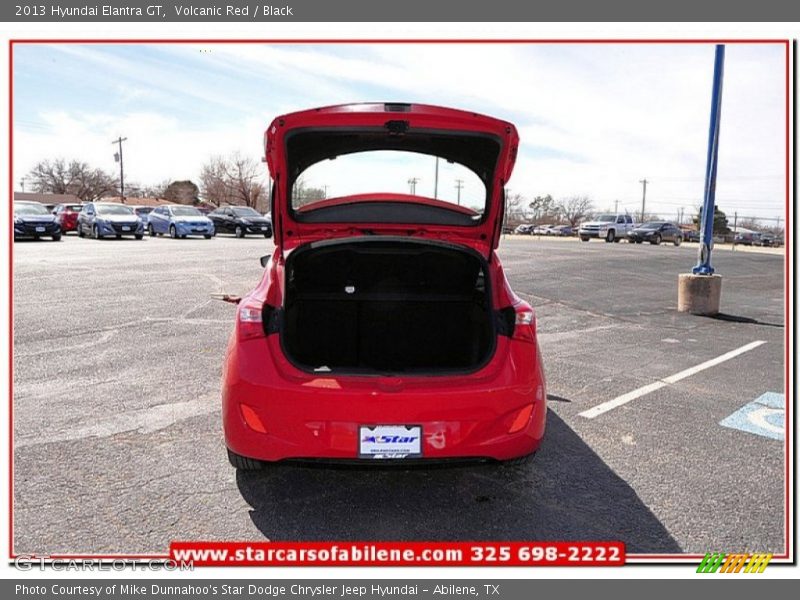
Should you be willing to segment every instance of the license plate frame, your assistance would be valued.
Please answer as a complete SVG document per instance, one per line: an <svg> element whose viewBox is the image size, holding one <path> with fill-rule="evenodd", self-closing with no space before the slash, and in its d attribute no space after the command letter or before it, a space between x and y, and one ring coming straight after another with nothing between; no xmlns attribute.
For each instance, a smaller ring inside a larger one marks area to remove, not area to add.
<svg viewBox="0 0 800 600"><path fill-rule="evenodd" d="M377 460L422 458L422 425L401 425L358 425L358 457L362 459Z"/></svg>

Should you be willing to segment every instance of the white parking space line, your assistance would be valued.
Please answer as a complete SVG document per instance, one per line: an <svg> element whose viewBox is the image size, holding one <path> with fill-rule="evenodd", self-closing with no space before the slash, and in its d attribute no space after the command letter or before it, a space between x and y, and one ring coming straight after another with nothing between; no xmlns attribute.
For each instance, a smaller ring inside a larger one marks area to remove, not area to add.
<svg viewBox="0 0 800 600"><path fill-rule="evenodd" d="M670 376L661 379L653 383L646 385L582 412L578 415L588 419L592 419L618 407L628 403L635 399L708 369L749 351L767 342L758 340L697 365Z"/></svg>

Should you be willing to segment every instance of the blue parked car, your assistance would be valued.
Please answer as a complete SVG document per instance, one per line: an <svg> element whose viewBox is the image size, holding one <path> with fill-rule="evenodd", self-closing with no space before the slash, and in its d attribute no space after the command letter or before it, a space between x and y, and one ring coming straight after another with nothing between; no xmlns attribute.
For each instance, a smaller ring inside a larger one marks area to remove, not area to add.
<svg viewBox="0 0 800 600"><path fill-rule="evenodd" d="M104 202L90 202L85 204L78 215L76 228L79 237L84 237L88 234L97 239L112 237L119 239L123 236L133 236L140 241L144 235L144 227L143 223L130 206L121 204Z"/></svg>
<svg viewBox="0 0 800 600"><path fill-rule="evenodd" d="M60 225L55 216L48 211L45 206L37 202L15 201L13 206L14 210L14 240L25 238L39 239L43 237L50 237L54 242L61 239L62 231Z"/></svg>
<svg viewBox="0 0 800 600"><path fill-rule="evenodd" d="M213 222L195 207L182 205L169 205L156 208L148 214L148 231L150 236L168 234L173 238L185 238L190 235L201 235L209 240L215 233L215 228Z"/></svg>

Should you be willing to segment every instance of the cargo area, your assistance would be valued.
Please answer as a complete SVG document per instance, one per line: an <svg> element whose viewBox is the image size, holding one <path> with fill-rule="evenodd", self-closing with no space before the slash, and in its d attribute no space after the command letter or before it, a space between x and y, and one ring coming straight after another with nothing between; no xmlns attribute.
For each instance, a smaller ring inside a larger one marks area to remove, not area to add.
<svg viewBox="0 0 800 600"><path fill-rule="evenodd" d="M447 244L399 239L359 239L355 240L323 242L299 248L287 256L285 310L281 334L283 348L289 359L302 368L320 372L331 371L373 374L459 372L475 370L487 361L494 348L494 331L485 260L477 253Z"/></svg>

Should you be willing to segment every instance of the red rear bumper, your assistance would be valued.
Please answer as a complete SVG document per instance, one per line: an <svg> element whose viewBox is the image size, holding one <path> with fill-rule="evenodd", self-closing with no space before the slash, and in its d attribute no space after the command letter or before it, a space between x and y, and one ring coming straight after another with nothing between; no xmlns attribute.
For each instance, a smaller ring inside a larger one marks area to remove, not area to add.
<svg viewBox="0 0 800 600"><path fill-rule="evenodd" d="M75 231L77 228L77 212L73 215L63 215L59 220L61 227L62 232Z"/></svg>
<svg viewBox="0 0 800 600"><path fill-rule="evenodd" d="M223 415L226 443L233 452L242 456L268 461L298 458L357 459L359 451L359 425L420 425L422 429L422 458L489 458L501 460L527 455L538 448L545 430L546 392L540 357L535 344L499 336L496 352L487 366L472 374L425 377L333 376L329 374L311 374L297 369L284 357L277 335L237 342L234 332L228 351L222 385ZM530 419L520 422L520 412L533 404Z"/></svg>

